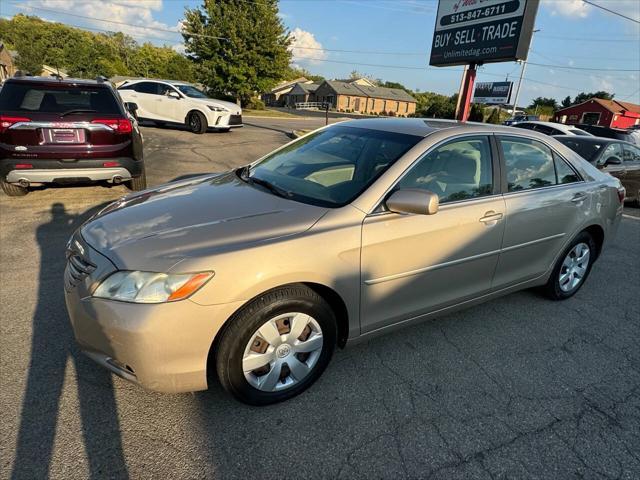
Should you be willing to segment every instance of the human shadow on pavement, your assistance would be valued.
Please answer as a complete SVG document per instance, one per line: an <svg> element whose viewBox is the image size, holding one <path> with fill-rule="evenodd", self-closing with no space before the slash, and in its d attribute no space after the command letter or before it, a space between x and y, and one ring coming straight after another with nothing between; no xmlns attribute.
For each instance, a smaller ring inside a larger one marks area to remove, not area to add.
<svg viewBox="0 0 640 480"><path fill-rule="evenodd" d="M95 367L90 360L80 353L75 344L73 332L66 313L63 291L63 274L65 266L65 249L67 240L83 221L105 205L97 206L79 215L69 214L62 203L54 203L51 208L51 219L37 228L36 235L41 254L37 304L33 318L31 356L26 389L23 400L15 459L11 478L16 479L48 478L52 458L67 363L71 358L75 367L83 437L91 478L117 477L126 478L128 474L123 454L118 416L111 375L107 370Z"/></svg>

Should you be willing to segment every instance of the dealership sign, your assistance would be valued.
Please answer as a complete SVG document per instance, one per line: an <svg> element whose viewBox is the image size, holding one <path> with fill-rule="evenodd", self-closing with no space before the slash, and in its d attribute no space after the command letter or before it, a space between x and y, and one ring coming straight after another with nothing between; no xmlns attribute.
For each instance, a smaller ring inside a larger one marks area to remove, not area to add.
<svg viewBox="0 0 640 480"><path fill-rule="evenodd" d="M431 50L430 65L442 66L522 60L526 60L539 0L439 0L434 36Z"/></svg>
<svg viewBox="0 0 640 480"><path fill-rule="evenodd" d="M473 102L485 104L508 104L512 88L512 82L479 82L475 84L475 88Z"/></svg>

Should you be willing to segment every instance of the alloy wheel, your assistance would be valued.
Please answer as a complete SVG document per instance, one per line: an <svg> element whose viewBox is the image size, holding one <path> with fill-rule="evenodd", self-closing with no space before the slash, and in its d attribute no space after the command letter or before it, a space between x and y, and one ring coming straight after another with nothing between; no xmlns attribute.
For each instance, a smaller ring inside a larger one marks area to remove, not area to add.
<svg viewBox="0 0 640 480"><path fill-rule="evenodd" d="M323 341L322 329L314 318L304 313L295 312L279 315L265 322L252 336L245 348L242 360L242 367L245 378L251 386L261 391L272 392L285 390L297 384L309 375L319 358L322 351Z"/></svg>
<svg viewBox="0 0 640 480"><path fill-rule="evenodd" d="M569 252L565 258L559 272L559 286L562 291L567 292L574 290L583 280L588 268L590 259L590 249L587 244L582 242L575 245Z"/></svg>

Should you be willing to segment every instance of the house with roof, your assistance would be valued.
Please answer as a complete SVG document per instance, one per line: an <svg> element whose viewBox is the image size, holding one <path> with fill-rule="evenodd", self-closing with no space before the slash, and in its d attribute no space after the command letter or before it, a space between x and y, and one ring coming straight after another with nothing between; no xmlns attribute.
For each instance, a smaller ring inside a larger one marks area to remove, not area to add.
<svg viewBox="0 0 640 480"><path fill-rule="evenodd" d="M291 90L290 92L285 95L284 104L288 106L295 107L296 104L301 103L312 102L316 101L315 98L315 93L320 84L317 83L297 83Z"/></svg>
<svg viewBox="0 0 640 480"><path fill-rule="evenodd" d="M583 123L616 128L628 128L634 125L640 124L640 105L616 100L608 100L597 98L591 98L585 102L565 108L559 110L554 114L553 121L571 125Z"/></svg>
<svg viewBox="0 0 640 480"><path fill-rule="evenodd" d="M262 101L268 106L284 106L285 104L286 95L298 84L309 84L314 82L304 77L300 77L294 80L283 82L277 85L271 90L261 95Z"/></svg>
<svg viewBox="0 0 640 480"><path fill-rule="evenodd" d="M325 80L315 91L315 101L329 103L331 108L341 111L375 114L382 114L400 116L407 116L416 112L416 100L404 90L400 89L388 88L375 86L370 82L358 82L358 79L353 81Z"/></svg>

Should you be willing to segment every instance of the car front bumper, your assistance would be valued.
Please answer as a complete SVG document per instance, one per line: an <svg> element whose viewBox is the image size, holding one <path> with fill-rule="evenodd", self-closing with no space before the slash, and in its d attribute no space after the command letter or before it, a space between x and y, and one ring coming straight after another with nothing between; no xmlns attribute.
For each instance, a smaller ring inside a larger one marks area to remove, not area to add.
<svg viewBox="0 0 640 480"><path fill-rule="evenodd" d="M91 297L90 293L100 282L116 269L110 261L81 241L85 260L96 267L93 272L79 280L69 276L69 262L65 271L65 300L70 320L77 342L84 353L101 365L123 378L150 390L173 393L203 390L207 388L207 361L213 340L225 321L240 306L240 302L220 305L202 306L188 299L171 303L153 304L135 304ZM71 243L79 237L75 235Z"/></svg>

